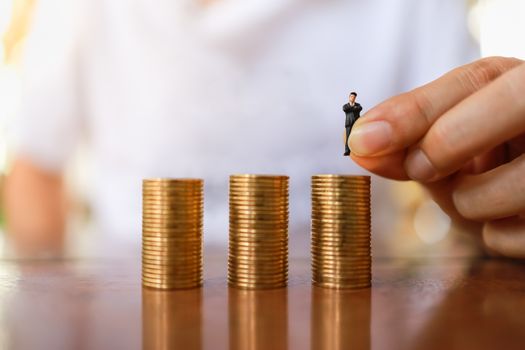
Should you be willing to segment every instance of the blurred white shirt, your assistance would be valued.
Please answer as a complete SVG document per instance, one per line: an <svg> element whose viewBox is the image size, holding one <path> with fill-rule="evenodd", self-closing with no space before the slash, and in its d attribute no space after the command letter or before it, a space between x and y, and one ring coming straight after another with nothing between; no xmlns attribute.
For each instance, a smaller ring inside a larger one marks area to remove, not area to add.
<svg viewBox="0 0 525 350"><path fill-rule="evenodd" d="M139 241L141 226L141 179L149 177L197 177L205 179L205 235L207 241L227 241L227 201L228 176L233 173L281 173L291 176L291 228L308 231L309 217L310 175L320 173L362 173L343 153L344 114L341 109L351 91L358 91L357 100L366 110L383 99L431 80L452 68L475 58L478 53L467 32L465 1L451 0L220 0L207 7L198 6L197 1L156 0L39 0L31 35L27 43L23 108L17 130L17 151L45 168L58 171L66 165L81 140L86 140L93 163L88 177L90 199L96 221L101 230L131 241Z"/></svg>

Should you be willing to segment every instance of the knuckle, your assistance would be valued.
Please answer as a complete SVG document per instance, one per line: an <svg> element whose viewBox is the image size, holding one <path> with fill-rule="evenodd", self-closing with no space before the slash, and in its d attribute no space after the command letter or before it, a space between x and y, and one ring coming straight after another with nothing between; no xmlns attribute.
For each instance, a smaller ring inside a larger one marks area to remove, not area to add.
<svg viewBox="0 0 525 350"><path fill-rule="evenodd" d="M495 56L481 59L459 69L458 79L460 83L470 90L474 91L478 90L497 77L509 69L521 63L521 60L513 58Z"/></svg>
<svg viewBox="0 0 525 350"><path fill-rule="evenodd" d="M433 122L432 115L435 115L434 108L432 101L432 98L429 97L425 90L422 89L412 95L414 103L418 115L422 116L426 126L430 126Z"/></svg>
<svg viewBox="0 0 525 350"><path fill-rule="evenodd" d="M455 147L451 146L455 143L451 140L452 134L453 135L446 124L437 122L432 127L428 133L423 148L429 160L437 171L447 170L449 165L448 163L451 159L455 159Z"/></svg>

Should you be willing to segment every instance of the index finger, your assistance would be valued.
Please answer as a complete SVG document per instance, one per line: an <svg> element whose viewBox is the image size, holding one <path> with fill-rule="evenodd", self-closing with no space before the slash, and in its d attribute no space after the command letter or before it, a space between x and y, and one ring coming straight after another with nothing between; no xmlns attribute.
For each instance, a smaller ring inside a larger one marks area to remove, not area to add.
<svg viewBox="0 0 525 350"><path fill-rule="evenodd" d="M409 92L391 98L373 108L356 121L349 139L349 146L352 151L352 157L358 164L379 175L401 179L409 178L402 170L404 158L405 149L421 139L439 117L467 97L492 81L508 70L522 63L520 59L499 57L489 57L460 67L453 70L432 82Z"/></svg>

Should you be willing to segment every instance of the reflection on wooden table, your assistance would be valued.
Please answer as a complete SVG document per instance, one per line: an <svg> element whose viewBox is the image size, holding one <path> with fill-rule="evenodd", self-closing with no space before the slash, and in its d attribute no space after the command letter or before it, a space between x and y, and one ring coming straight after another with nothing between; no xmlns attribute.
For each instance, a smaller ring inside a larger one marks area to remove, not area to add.
<svg viewBox="0 0 525 350"><path fill-rule="evenodd" d="M495 349L522 349L525 341L525 263L498 259L439 258L427 259L374 259L373 288L356 291L336 291L312 287L309 282L309 259L291 259L289 288L254 292L227 288L224 251L216 251L207 260L207 274L203 289L176 291L157 291L143 288L140 284L140 258L47 260L32 261L0 260L0 349L219 349Z"/></svg>
<svg viewBox="0 0 525 350"><path fill-rule="evenodd" d="M154 290L147 288L143 288L142 293L142 301L143 349L202 349L202 289L194 289L175 291Z"/></svg>
<svg viewBox="0 0 525 350"><path fill-rule="evenodd" d="M352 348L353 349L370 349L371 293L371 289L366 289L354 291L324 289L312 286L311 291L311 349L329 349L340 350Z"/></svg>
<svg viewBox="0 0 525 350"><path fill-rule="evenodd" d="M288 343L288 319L287 290L283 288L271 290L241 290L230 288L228 293L229 317L229 339L230 349L234 350L251 349L257 350L268 349L274 349L276 350L287 349Z"/></svg>

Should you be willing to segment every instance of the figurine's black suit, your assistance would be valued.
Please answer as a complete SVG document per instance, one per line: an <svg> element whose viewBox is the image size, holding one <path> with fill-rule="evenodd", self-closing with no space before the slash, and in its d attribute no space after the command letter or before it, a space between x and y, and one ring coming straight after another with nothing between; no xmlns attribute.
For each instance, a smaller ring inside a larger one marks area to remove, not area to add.
<svg viewBox="0 0 525 350"><path fill-rule="evenodd" d="M345 151L344 155L350 155L350 149L348 146L348 139L352 128L354 124L360 116L360 113L363 107L359 103L355 102L353 106L347 103L343 106L343 110L346 115L345 126L346 130L345 147Z"/></svg>

